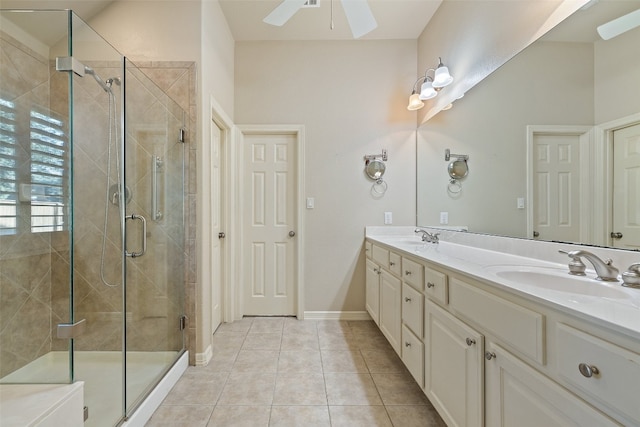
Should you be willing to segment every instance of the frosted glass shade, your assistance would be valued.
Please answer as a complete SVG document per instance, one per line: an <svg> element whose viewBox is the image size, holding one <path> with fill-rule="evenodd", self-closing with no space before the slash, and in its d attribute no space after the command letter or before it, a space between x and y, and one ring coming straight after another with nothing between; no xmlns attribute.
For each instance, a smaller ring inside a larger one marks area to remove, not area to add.
<svg viewBox="0 0 640 427"><path fill-rule="evenodd" d="M431 81L426 81L422 84L421 89L421 91L419 96L420 100L427 100L433 98L437 95L437 93L433 86Z"/></svg>
<svg viewBox="0 0 640 427"><path fill-rule="evenodd" d="M409 103L407 107L408 110L412 111L420 109L424 107L424 103L420 100L419 95L415 93L411 95L409 99Z"/></svg>
<svg viewBox="0 0 640 427"><path fill-rule="evenodd" d="M435 70L435 74L433 83L433 87L438 88L444 87L448 85L453 81L453 77L449 73L448 67L442 65Z"/></svg>

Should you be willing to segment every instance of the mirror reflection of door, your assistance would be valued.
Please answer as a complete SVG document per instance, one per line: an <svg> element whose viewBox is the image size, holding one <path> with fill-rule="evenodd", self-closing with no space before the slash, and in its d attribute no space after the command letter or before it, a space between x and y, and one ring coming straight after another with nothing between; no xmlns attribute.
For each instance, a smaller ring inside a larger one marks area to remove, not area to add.
<svg viewBox="0 0 640 427"><path fill-rule="evenodd" d="M627 249L640 249L640 123L617 130L613 132L613 156L614 160L613 173L613 225L611 246ZM618 238L613 236L622 236Z"/></svg>
<svg viewBox="0 0 640 427"><path fill-rule="evenodd" d="M587 154L581 152L581 134L547 131L543 133L533 133L533 229L535 237L544 240L552 240L572 242L586 241L584 228L585 219L581 212L581 207L585 205L586 189L581 187L587 183L586 173L581 172L581 157Z"/></svg>

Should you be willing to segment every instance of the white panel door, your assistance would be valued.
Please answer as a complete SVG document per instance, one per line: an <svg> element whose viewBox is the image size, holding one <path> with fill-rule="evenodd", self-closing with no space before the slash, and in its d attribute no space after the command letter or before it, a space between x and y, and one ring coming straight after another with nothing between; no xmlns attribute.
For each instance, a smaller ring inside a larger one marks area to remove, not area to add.
<svg viewBox="0 0 640 427"><path fill-rule="evenodd" d="M221 170L221 129L212 121L211 132L211 142L210 155L211 173L210 180L211 196L210 200L211 246L211 270L212 304L212 331L215 331L222 321L222 284L223 276L222 247L224 232L222 228L222 210L221 201L223 200L221 178L223 176Z"/></svg>
<svg viewBox="0 0 640 427"><path fill-rule="evenodd" d="M582 195L581 190L580 157L580 135L550 134L534 134L533 147L533 215L534 237L546 240L556 240L574 242L581 241L581 217L580 212Z"/></svg>
<svg viewBox="0 0 640 427"><path fill-rule="evenodd" d="M296 265L296 208L297 204L296 187L297 178L296 173L296 136L285 134L247 134L244 139L243 168L243 247L242 266L244 277L244 315L296 315L295 279Z"/></svg>
<svg viewBox="0 0 640 427"><path fill-rule="evenodd" d="M640 124L614 131L613 136L614 165L613 170L614 189L613 204L613 233L621 233L622 238L612 238L612 246L629 249L640 249Z"/></svg>

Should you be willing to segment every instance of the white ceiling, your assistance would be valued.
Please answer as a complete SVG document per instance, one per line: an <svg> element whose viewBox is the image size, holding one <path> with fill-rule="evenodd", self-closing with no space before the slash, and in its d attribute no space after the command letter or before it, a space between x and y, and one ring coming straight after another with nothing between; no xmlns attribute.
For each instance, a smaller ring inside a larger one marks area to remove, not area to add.
<svg viewBox="0 0 640 427"><path fill-rule="evenodd" d="M219 0L223 11L235 41L276 40L349 40L353 39L342 5L342 1L363 1L363 0L319 0L320 8L302 8L281 28L261 22L270 12L280 4L282 0ZM417 39L443 0L367 0L378 25L376 29L360 38L367 40L396 39ZM332 1L334 29L330 29L331 17L331 5Z"/></svg>

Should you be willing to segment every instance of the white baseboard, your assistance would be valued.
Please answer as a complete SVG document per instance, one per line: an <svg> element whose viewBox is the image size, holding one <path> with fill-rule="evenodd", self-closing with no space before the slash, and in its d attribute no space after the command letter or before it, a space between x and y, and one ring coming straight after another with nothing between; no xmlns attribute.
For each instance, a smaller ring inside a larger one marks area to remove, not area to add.
<svg viewBox="0 0 640 427"><path fill-rule="evenodd" d="M371 320L371 318L366 311L304 311L304 319L309 320Z"/></svg>
<svg viewBox="0 0 640 427"><path fill-rule="evenodd" d="M210 344L206 349L204 353L196 353L195 361L195 365L198 366L207 366L212 357L212 347Z"/></svg>

